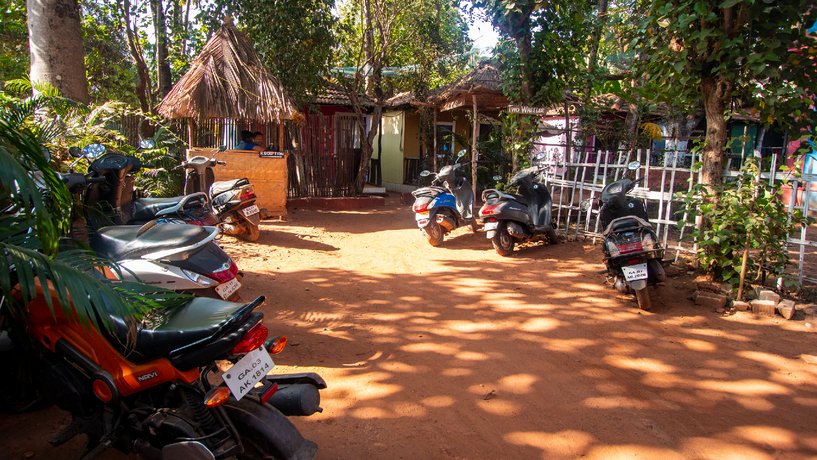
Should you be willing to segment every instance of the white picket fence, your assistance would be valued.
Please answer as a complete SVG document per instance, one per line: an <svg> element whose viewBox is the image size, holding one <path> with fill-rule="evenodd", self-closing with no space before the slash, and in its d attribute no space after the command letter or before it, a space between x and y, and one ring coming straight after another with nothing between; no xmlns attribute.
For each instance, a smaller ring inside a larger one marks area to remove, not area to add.
<svg viewBox="0 0 817 460"><path fill-rule="evenodd" d="M692 169L699 159L696 153L679 150L652 152L648 148L631 151L574 152L571 156L573 161L560 161L561 154L550 160L550 167L545 174L554 202L554 214L558 224L558 232L598 238L601 232L598 219L599 195L604 186L621 178L629 162L638 160L643 167L636 172L636 178L644 180L633 190L632 195L647 199L648 213L659 237L668 251L667 256L676 258L683 253L693 253L698 249L688 236L690 223L682 229L678 229L678 220L686 220L687 215L679 215L680 204L675 193L691 191L694 184L699 183L701 176ZM772 153L770 167L761 173L761 177L770 181L790 181L793 189L788 205L789 213L799 207L806 215L817 212L817 191L812 191L812 185L817 183L817 175L805 175L796 179L791 172L779 170L778 154ZM817 228L812 227L801 230L798 234L789 236L788 241L796 268L791 274L795 275L800 283L817 283ZM582 210L581 202L590 199L591 207L586 211ZM728 170L723 174L727 177L737 175L738 171Z"/></svg>

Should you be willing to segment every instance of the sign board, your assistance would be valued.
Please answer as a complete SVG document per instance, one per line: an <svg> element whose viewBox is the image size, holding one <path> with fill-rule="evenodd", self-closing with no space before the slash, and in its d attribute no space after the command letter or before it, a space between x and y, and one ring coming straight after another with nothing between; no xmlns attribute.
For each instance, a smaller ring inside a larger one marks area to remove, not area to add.
<svg viewBox="0 0 817 460"><path fill-rule="evenodd" d="M513 114L536 115L546 115L550 108L542 107L525 106L515 105L509 105L507 108L507 112Z"/></svg>
<svg viewBox="0 0 817 460"><path fill-rule="evenodd" d="M285 152L271 151L264 151L259 153L259 157L264 158L284 158L285 156Z"/></svg>

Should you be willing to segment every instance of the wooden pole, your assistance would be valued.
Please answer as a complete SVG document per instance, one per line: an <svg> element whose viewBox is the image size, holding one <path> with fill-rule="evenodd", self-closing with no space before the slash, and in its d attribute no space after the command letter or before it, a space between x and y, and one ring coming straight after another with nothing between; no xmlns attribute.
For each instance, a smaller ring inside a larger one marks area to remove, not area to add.
<svg viewBox="0 0 817 460"><path fill-rule="evenodd" d="M472 161L471 166L473 195L476 199L477 185L477 170L478 154L476 145L479 129L476 94L472 95L473 113L472 142L471 151Z"/></svg>
<svg viewBox="0 0 817 460"><path fill-rule="evenodd" d="M436 129L437 123L437 108L435 107L433 108L432 135L433 140L432 143L432 164L434 172L438 172L437 163L437 133Z"/></svg>
<svg viewBox="0 0 817 460"><path fill-rule="evenodd" d="M285 138L284 121L279 119L278 124L278 150L282 152L286 150L285 147Z"/></svg>
<svg viewBox="0 0 817 460"><path fill-rule="evenodd" d="M196 147L196 132L197 124L193 118L188 118L187 129L188 127L188 148L191 149Z"/></svg>

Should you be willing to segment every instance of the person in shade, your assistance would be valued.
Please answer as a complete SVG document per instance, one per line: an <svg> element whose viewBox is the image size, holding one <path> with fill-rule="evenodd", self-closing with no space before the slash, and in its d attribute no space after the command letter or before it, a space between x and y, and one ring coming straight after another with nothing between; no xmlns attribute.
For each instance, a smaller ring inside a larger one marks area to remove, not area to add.
<svg viewBox="0 0 817 460"><path fill-rule="evenodd" d="M241 140L236 146L236 150L254 150L260 152L264 150L263 142L263 138L260 132L255 132L244 130L241 133Z"/></svg>

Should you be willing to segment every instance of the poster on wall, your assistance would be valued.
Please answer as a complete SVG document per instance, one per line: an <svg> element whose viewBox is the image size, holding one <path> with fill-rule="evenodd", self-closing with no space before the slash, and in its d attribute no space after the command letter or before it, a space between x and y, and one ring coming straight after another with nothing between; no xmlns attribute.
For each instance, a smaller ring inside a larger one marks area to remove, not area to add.
<svg viewBox="0 0 817 460"><path fill-rule="evenodd" d="M553 174L563 178L568 169L562 165L566 162L576 161L576 158L570 159L566 157L567 134L565 130L566 122L565 117L543 117L541 120L541 127L538 138L534 140L532 155L536 156L542 153L544 164L556 166ZM575 133L579 121L578 117L570 117L570 130Z"/></svg>

